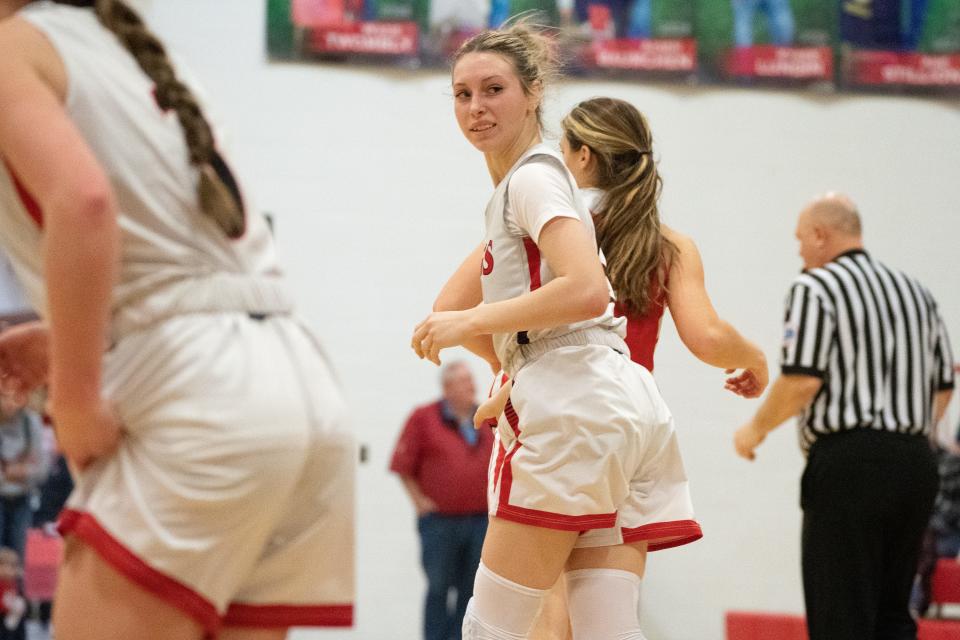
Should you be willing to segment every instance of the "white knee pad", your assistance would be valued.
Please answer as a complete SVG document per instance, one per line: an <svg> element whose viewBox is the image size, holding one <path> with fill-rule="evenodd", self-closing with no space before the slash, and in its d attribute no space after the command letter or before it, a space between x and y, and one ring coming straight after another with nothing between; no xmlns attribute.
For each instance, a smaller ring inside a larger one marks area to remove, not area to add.
<svg viewBox="0 0 960 640"><path fill-rule="evenodd" d="M566 572L569 613L574 640L645 640L639 625L639 611L641 578L632 572L613 569L580 569Z"/></svg>
<svg viewBox="0 0 960 640"><path fill-rule="evenodd" d="M547 591L523 586L506 579L492 572L481 561L476 575L473 596L469 602L463 623L463 640L523 640L527 638L540 609Z"/></svg>

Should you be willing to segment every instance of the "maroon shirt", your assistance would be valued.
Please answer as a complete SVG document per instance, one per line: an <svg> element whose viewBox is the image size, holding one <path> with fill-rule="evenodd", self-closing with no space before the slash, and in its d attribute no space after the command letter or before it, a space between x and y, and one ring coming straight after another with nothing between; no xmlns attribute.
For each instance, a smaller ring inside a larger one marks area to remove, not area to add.
<svg viewBox="0 0 960 640"><path fill-rule="evenodd" d="M485 427L477 430L478 439L475 445L468 444L460 433L455 418L444 413L442 400L416 409L409 418L397 443L390 465L390 470L415 480L425 495L436 503L440 514L453 515L487 513L486 485L488 465L493 444L492 430Z"/></svg>

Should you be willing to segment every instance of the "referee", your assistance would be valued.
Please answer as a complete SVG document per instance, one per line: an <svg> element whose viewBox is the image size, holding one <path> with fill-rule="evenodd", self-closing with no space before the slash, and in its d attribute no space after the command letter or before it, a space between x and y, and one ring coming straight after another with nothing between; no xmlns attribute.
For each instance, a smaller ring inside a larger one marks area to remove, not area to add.
<svg viewBox="0 0 960 640"><path fill-rule="evenodd" d="M877 261L863 249L860 218L854 204L844 196L829 194L810 204L799 216L796 233L805 270L795 278L787 297L781 373L754 418L735 433L735 449L748 460L767 434L790 417L799 414L800 441L808 461L801 481L803 582L810 640L916 640L916 626L907 609L921 541L938 487L937 467L927 436L946 408L954 383L949 341L932 295L918 281Z"/></svg>

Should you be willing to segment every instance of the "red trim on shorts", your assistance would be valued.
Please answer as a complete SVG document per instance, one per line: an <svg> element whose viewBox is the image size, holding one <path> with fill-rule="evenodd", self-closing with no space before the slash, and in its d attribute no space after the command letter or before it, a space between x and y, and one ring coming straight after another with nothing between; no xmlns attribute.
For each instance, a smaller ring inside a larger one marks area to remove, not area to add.
<svg viewBox="0 0 960 640"><path fill-rule="evenodd" d="M353 627L353 604L311 606L303 605L257 605L241 603L235 603L230 605L223 619L224 626L237 627L269 628L304 627Z"/></svg>
<svg viewBox="0 0 960 640"><path fill-rule="evenodd" d="M535 242L528 236L524 236L523 241L528 263L528 269L531 283L530 290L533 291L541 287L541 276L540 272L541 260L539 249Z"/></svg>
<svg viewBox="0 0 960 640"><path fill-rule="evenodd" d="M594 529L610 528L615 526L617 513L580 515L576 516L554 513L526 508L507 504L504 501L504 494L501 489L501 502L494 516L510 521L552 529L568 531L583 531Z"/></svg>
<svg viewBox="0 0 960 640"><path fill-rule="evenodd" d="M495 491L499 481L501 471L506 453L506 450L500 441L499 444L497 456L495 463L493 478L493 487Z"/></svg>
<svg viewBox="0 0 960 640"><path fill-rule="evenodd" d="M494 515L505 520L547 528L569 531L582 531L598 528L610 528L616 525L616 512L605 514L593 514L574 516L531 509L509 504L509 496L512 485L512 471L511 462L513 457L521 448L519 420L511 401L508 399L503 413L518 439L503 461L501 472L499 502ZM501 467L499 456L496 467Z"/></svg>
<svg viewBox="0 0 960 640"><path fill-rule="evenodd" d="M216 637L221 625L221 619L212 603L192 589L175 579L151 567L115 539L91 514L65 508L59 519L58 528L62 535L74 535L98 553L102 559L120 573L140 587L180 610L201 625L210 638Z"/></svg>
<svg viewBox="0 0 960 640"><path fill-rule="evenodd" d="M508 472L509 468L509 461L519 447L521 443L517 442L508 455L501 439L497 458L494 470L494 482L493 486L495 490L498 483L501 479L501 471L509 477L504 478L505 484L501 482L501 504L505 503L505 498L502 496L505 489L508 495L512 480L512 472ZM504 410L504 414L516 437L520 434L518 417L508 397Z"/></svg>
<svg viewBox="0 0 960 640"><path fill-rule="evenodd" d="M513 430L515 436L519 437L520 433L519 422L518 416L509 398L504 409L504 414L509 424Z"/></svg>
<svg viewBox="0 0 960 640"><path fill-rule="evenodd" d="M680 546L694 542L702 538L703 534L700 526L695 520L681 520L649 524L634 528L621 528L622 536L625 543L655 540L648 545L648 551L656 551Z"/></svg>
<svg viewBox="0 0 960 640"><path fill-rule="evenodd" d="M43 228L43 215L42 210L36 200L33 196L20 181L8 163L4 162L16 191L21 202L28 214L33 220L39 228Z"/></svg>
<svg viewBox="0 0 960 640"><path fill-rule="evenodd" d="M512 485L512 472L511 463L512 459L522 445L518 439L514 444L504 460L501 470L501 475L498 513L503 507L508 506L509 495Z"/></svg>

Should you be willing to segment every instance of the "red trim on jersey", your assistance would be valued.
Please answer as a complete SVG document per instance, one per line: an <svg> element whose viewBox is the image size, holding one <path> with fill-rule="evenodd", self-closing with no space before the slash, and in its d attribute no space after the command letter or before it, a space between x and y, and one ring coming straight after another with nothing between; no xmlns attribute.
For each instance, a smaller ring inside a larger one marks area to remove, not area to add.
<svg viewBox="0 0 960 640"><path fill-rule="evenodd" d="M539 248L530 237L524 235L523 242L527 258L530 281L530 290L533 291L541 287L541 276L540 272L541 260Z"/></svg>
<svg viewBox="0 0 960 640"><path fill-rule="evenodd" d="M648 551L655 551L680 546L694 542L702 538L703 534L700 526L695 520L681 520L649 524L634 528L621 528L622 534L625 543L653 540L648 547Z"/></svg>
<svg viewBox="0 0 960 640"><path fill-rule="evenodd" d="M63 536L72 534L96 551L105 562L134 583L155 596L180 610L201 625L209 638L215 637L222 623L214 605L200 594L177 580L151 567L124 546L107 531L100 524L91 514L68 509L63 511L59 519L58 528Z"/></svg>
<svg viewBox="0 0 960 640"><path fill-rule="evenodd" d="M511 505L504 503L504 494L501 490L501 502L495 515L505 520L557 530L574 531L584 531L592 529L600 529L613 527L616 523L617 513L580 515L576 516L548 512Z"/></svg>
<svg viewBox="0 0 960 640"><path fill-rule="evenodd" d="M631 359L652 373L654 369L654 354L659 338L662 320L667 304L666 291L660 288L655 273L651 275L650 296L650 304L645 314L630 313L617 301L614 311L616 317L625 317L627 320L625 341L629 347ZM669 284L669 277L665 283Z"/></svg>
<svg viewBox="0 0 960 640"><path fill-rule="evenodd" d="M4 162L18 196L22 204L30 217L36 224L39 228L43 228L43 213L37 201L21 182L8 163Z"/></svg>
<svg viewBox="0 0 960 640"><path fill-rule="evenodd" d="M260 605L237 603L230 605L223 619L224 626L233 627L267 628L306 627L353 627L353 604L312 606L302 605Z"/></svg>

